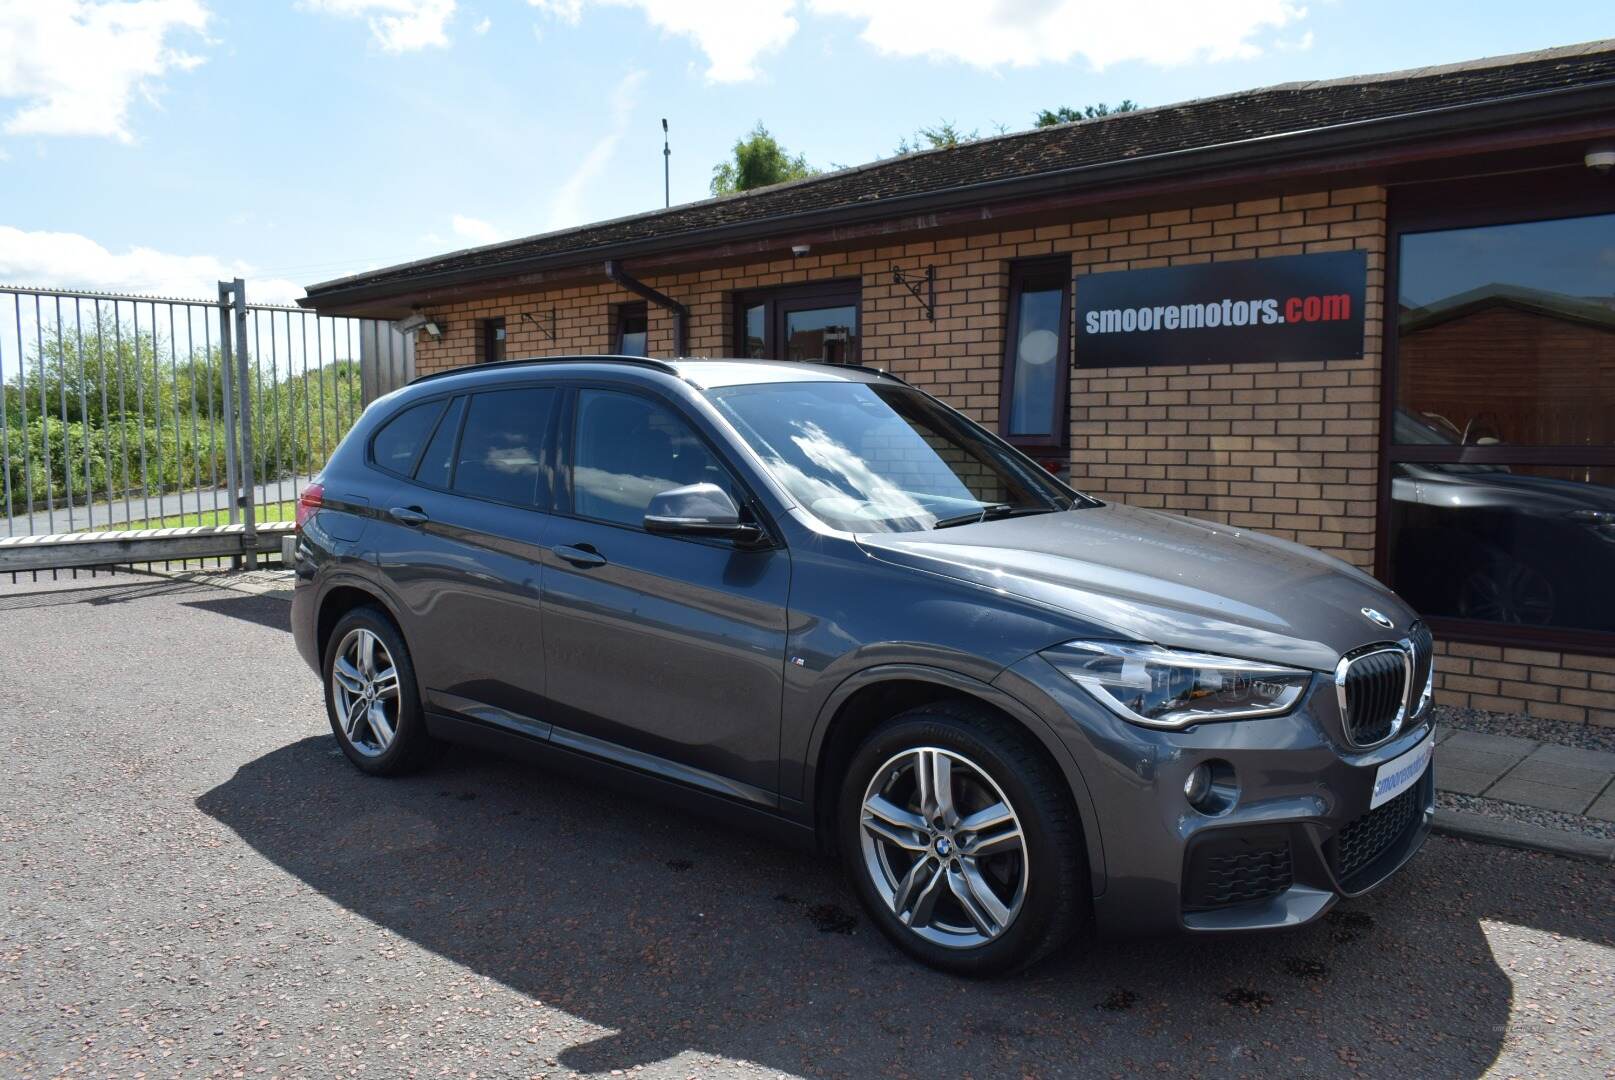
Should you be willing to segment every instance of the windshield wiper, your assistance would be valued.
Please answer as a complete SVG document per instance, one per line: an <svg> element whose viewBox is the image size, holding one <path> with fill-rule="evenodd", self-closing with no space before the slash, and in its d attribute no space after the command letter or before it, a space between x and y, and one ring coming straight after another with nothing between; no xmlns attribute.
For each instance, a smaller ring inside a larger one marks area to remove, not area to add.
<svg viewBox="0 0 1615 1080"><path fill-rule="evenodd" d="M933 524L932 529L939 529L1014 516L1055 512L1055 507L1014 507L1009 504L999 503L985 505L978 509L965 514L939 519Z"/></svg>

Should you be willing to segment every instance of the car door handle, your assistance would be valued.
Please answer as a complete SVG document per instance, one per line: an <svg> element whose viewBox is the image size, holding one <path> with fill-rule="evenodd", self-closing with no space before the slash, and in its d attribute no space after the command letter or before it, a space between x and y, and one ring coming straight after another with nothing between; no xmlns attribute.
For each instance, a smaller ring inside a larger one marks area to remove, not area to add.
<svg viewBox="0 0 1615 1080"><path fill-rule="evenodd" d="M570 563L581 568L589 568L604 565L609 561L597 551L587 544L573 546L569 545L558 545L552 549L556 555Z"/></svg>
<svg viewBox="0 0 1615 1080"><path fill-rule="evenodd" d="M393 519L408 526L418 526L430 521L429 516L418 508L414 507L391 507L388 512Z"/></svg>

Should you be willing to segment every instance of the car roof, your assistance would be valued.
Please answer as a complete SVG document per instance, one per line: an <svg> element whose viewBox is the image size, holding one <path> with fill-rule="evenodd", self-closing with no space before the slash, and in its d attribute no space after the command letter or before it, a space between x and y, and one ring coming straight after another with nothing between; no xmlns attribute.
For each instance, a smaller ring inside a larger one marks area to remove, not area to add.
<svg viewBox="0 0 1615 1080"><path fill-rule="evenodd" d="M561 373L584 373L609 369L615 373L657 373L674 376L704 390L741 385L816 382L902 382L900 378L875 368L804 361L779 361L744 358L694 358L662 359L610 355L590 356L534 357L479 364L416 377L409 385L455 381L479 382L525 370L546 369Z"/></svg>

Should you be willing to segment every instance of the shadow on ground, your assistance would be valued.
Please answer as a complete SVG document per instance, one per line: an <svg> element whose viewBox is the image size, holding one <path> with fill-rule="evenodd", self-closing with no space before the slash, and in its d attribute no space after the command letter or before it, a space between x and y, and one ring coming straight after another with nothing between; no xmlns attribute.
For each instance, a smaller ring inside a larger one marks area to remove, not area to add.
<svg viewBox="0 0 1615 1080"><path fill-rule="evenodd" d="M311 737L251 761L197 804L280 867L341 905L423 947L564 1012L616 1033L565 1049L559 1063L584 1074L632 1068L693 1050L807 1075L986 1075L1168 1068L1179 1073L1479 1075L1499 1054L1510 1018L1511 985L1480 925L1487 919L1611 945L1606 872L1562 860L1438 839L1378 895L1340 908L1320 925L1276 937L1089 945L1020 978L971 984L923 970L897 955L856 913L832 863L564 778L453 749L426 774L391 782L356 775L328 737Z"/></svg>

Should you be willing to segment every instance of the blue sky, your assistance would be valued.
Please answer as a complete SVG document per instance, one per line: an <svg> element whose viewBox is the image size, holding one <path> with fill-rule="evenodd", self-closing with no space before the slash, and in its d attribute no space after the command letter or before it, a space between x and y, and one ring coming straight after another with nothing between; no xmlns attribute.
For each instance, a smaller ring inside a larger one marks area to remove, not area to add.
<svg viewBox="0 0 1615 1080"><path fill-rule="evenodd" d="M1351 0L1128 0L1098 4L1064 0L192 0L0 0L0 282L206 295L217 276L247 275L258 300L289 298L304 284L424 255L653 208L662 203L661 116L673 126L673 202L705 198L712 169L740 134L762 119L786 146L822 167L888 156L905 134L943 119L983 133L1028 127L1039 107L1133 98L1147 106L1280 82L1435 64L1615 35L1608 2L1355 2Z"/></svg>

